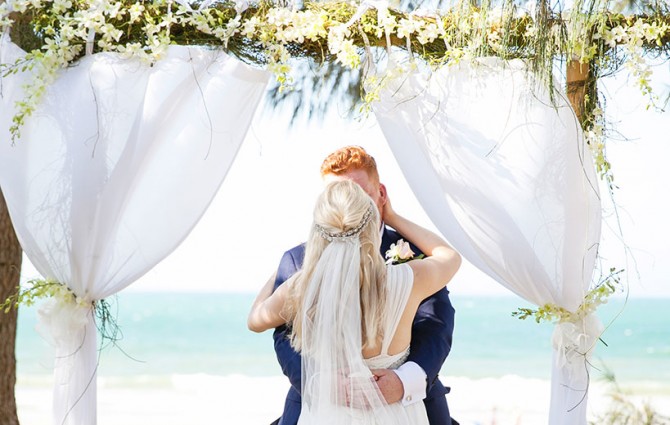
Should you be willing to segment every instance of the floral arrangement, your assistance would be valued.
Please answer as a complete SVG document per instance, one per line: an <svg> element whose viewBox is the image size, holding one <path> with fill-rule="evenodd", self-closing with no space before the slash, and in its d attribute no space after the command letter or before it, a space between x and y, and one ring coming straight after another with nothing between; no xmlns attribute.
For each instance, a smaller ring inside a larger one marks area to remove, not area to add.
<svg viewBox="0 0 670 425"><path fill-rule="evenodd" d="M0 4L0 32L9 31L29 53L19 63L9 64L1 70L2 75L32 69L34 77L27 87L25 99L18 103L11 132L15 141L22 125L35 109L48 85L57 78L59 70L69 66L87 53L114 52L152 62L161 58L170 44L201 45L222 49L248 63L267 68L275 74L282 88L292 84L290 58L309 58L319 63L329 62L353 69L374 61L373 51L405 50L410 58L418 58L432 67L474 57L496 55L507 59L522 58L530 62L540 81L552 82L554 59L571 60L592 64L585 128L592 131L595 157L604 156L592 114L597 107L596 81L598 76L615 71L624 63L632 72L640 89L655 102L649 83L650 70L642 54L650 50L665 53L670 42L670 17L666 15L624 16L597 7L598 1L589 0L593 12L586 14L579 11L585 0L577 1L572 12L551 11L544 7L531 14L519 10L511 0L504 1L502 7L492 8L487 0L479 8L465 1L446 11L406 13L367 3L359 5L344 2L306 3L303 10L293 10L263 1L255 4L210 1L189 3L184 0L133 1L129 0L10 0ZM364 81L363 86L380 88L378 81ZM365 98L366 103L377 98L373 89ZM606 167L606 160L602 160L600 167Z"/></svg>
<svg viewBox="0 0 670 425"><path fill-rule="evenodd" d="M523 320L529 317L533 317L538 324L542 321L547 321L555 323L563 323L576 322L595 312L598 306L607 303L608 298L616 292L616 288L620 283L620 274L625 270L617 270L611 267L609 276L585 294L584 300L574 312L550 303L540 306L537 310L526 308L520 308L511 315Z"/></svg>
<svg viewBox="0 0 670 425"><path fill-rule="evenodd" d="M13 295L9 297L0 305L0 309L7 313L13 308L18 308L19 305L32 306L38 300L45 298L54 298L68 304L75 304L82 307L91 306L94 304L82 298L77 296L66 286L54 281L34 279L28 282L30 288L26 289L17 288L17 292Z"/></svg>
<svg viewBox="0 0 670 425"><path fill-rule="evenodd" d="M18 309L20 305L27 307L33 306L38 301L44 299L52 300L58 306L69 310L76 309L83 311L91 310L97 319L96 325L101 337L101 345L110 342L114 344L121 339L121 334L114 315L111 311L109 303L105 300L92 301L85 297L78 296L69 288L65 285L55 281L49 280L34 279L29 281L26 289L17 286L17 292L0 303L0 312L8 313L12 309ZM84 320L80 316L78 320Z"/></svg>

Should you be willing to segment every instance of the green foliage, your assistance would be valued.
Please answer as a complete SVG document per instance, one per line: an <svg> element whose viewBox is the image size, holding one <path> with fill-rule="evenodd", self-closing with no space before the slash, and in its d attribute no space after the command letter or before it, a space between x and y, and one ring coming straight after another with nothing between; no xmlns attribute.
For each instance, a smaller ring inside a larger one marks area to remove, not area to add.
<svg viewBox="0 0 670 425"><path fill-rule="evenodd" d="M80 306L93 308L96 319L96 325L101 337L101 344L110 343L114 344L121 339L121 333L116 321L115 315L111 311L109 303L105 300L90 301L76 296L66 285L54 281L37 279L28 281L29 287L25 289L17 286L17 292L6 299L0 306L0 310L7 314L12 309L17 309L21 306L31 307L38 301L48 298L54 298L67 304L76 304Z"/></svg>
<svg viewBox="0 0 670 425"><path fill-rule="evenodd" d="M101 347L107 344L117 345L117 342L121 340L123 336L120 328L116 320L116 316L111 309L110 303L103 299L94 302L94 310L96 318L96 326L101 339Z"/></svg>
<svg viewBox="0 0 670 425"><path fill-rule="evenodd" d="M46 298L61 295L70 298L74 302L74 295L63 285L57 282L44 280L35 279L28 282L31 286L26 289L21 289L21 286L17 287L17 292L13 295L9 297L0 305L0 309L7 313L12 309L16 309L21 305L30 306L34 305L36 301Z"/></svg>
<svg viewBox="0 0 670 425"><path fill-rule="evenodd" d="M599 305L605 304L610 296L616 292L616 288L620 283L620 275L624 270L618 270L611 268L610 273L605 279L592 289L585 295L584 300L574 312L569 311L564 308L551 303L544 304L536 309L526 308L520 308L516 311L512 312L512 316L524 320L531 317L538 323L545 321L555 323L573 322L581 319L595 311Z"/></svg>

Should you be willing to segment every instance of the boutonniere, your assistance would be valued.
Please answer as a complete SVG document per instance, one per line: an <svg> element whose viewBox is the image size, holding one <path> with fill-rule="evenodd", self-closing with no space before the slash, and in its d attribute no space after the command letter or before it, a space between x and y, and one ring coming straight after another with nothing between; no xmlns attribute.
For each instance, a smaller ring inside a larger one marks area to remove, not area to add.
<svg viewBox="0 0 670 425"><path fill-rule="evenodd" d="M425 256L421 254L415 258L415 253L411 249L410 244L402 239L400 239L395 243L390 245L390 249L386 252L385 256L387 260L385 264L400 264L409 261L413 259L419 259Z"/></svg>

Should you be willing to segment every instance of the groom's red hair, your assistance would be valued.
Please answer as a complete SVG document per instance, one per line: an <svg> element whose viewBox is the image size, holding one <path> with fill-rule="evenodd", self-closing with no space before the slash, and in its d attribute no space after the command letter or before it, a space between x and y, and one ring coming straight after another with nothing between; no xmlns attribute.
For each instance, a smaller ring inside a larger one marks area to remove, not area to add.
<svg viewBox="0 0 670 425"><path fill-rule="evenodd" d="M379 176L375 159L370 155L360 146L346 146L335 151L325 158L321 166L321 175L324 176L328 174L339 175L346 173L353 170L361 170L365 171L373 182L379 183Z"/></svg>

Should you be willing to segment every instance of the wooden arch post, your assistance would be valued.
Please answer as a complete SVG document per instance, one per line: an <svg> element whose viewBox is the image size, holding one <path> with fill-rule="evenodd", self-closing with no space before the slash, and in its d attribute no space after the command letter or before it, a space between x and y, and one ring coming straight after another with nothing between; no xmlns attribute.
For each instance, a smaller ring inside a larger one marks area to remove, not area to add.
<svg viewBox="0 0 670 425"><path fill-rule="evenodd" d="M580 123L583 127L586 118L585 111L585 98L587 87L590 67L589 63L582 63L578 60L572 60L567 63L566 78L567 95L573 109Z"/></svg>

